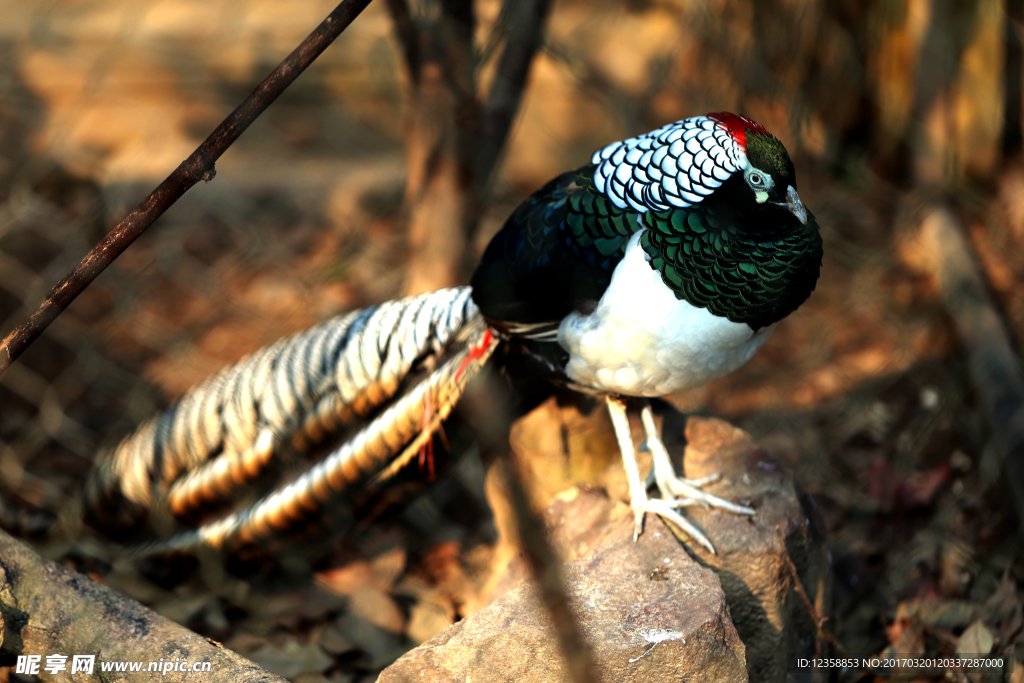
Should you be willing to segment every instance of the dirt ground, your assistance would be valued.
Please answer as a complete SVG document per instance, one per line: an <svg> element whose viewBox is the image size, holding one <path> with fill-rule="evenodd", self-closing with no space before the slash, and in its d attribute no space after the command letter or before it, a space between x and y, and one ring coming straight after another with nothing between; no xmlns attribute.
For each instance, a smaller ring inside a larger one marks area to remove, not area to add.
<svg viewBox="0 0 1024 683"><path fill-rule="evenodd" d="M680 409L717 415L749 431L775 458L792 468L824 514L834 566L835 605L826 626L848 653L999 653L1016 658L1012 681L1024 681L1023 548L1013 502L961 346L913 241L922 200L938 186L960 215L1019 357L1024 337L1024 172L1001 156L1000 3L962 3L948 33L920 3L726 2L565 2L557 2L474 245L479 251L524 196L605 144L687 116L718 110L740 111L765 125L786 143L797 167L801 196L822 227L825 251L821 280L810 300L780 325L759 354L736 374L670 400ZM196 187L95 282L0 381L0 525L31 539L40 552L76 568L294 681L370 682L394 658L484 604L497 533L483 493L487 467L470 444L452 443L461 455L429 487L413 483L344 541L286 552L273 561L241 557L224 566L200 562L172 567L133 562L107 536L68 520L68 505L95 459L143 419L228 362L331 315L401 295L409 251L401 207L407 170L404 146L409 103L406 79L385 4L375 2L219 162L216 180ZM261 78L334 7L323 0L241 3L231 0L0 2L0 333L12 330L84 253L189 153ZM935 183L920 150L934 130L931 108L920 104L925 60L933 36L947 36L943 182ZM479 44L486 46L499 16L500 2L477 2ZM875 681L869 672L849 671L837 680ZM477 75L486 84L494 70L484 65ZM40 531L63 514L57 530Z"/></svg>

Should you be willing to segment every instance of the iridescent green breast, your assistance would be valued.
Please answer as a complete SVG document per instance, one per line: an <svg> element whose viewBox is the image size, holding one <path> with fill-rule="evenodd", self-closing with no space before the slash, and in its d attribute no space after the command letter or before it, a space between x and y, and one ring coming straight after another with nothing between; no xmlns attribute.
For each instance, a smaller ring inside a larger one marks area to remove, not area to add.
<svg viewBox="0 0 1024 683"><path fill-rule="evenodd" d="M812 215L805 226L780 207L757 207L739 211L718 201L706 201L695 207L643 214L642 223L647 228L641 238L641 244L665 284L682 300L735 322L743 322L755 329L767 326L787 316L808 298L819 276L822 253L821 237Z"/></svg>

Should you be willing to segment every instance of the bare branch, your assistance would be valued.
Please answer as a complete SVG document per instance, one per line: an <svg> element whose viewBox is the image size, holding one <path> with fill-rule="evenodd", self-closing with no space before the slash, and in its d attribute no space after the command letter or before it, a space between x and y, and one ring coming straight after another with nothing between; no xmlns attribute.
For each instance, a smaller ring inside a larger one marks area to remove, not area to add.
<svg viewBox="0 0 1024 683"><path fill-rule="evenodd" d="M481 106L477 94L474 36L476 21L472 0L442 0L443 19L437 27L438 33L431 38L441 41L434 46L434 51L440 61L448 87L454 98L455 136L455 157L458 167L459 185L466 189L468 202L471 206L475 200L476 186L474 172L474 163L480 143Z"/></svg>
<svg viewBox="0 0 1024 683"><path fill-rule="evenodd" d="M512 424L526 404L533 405L543 397L518 395L505 378L485 369L467 388L465 396L457 408L466 424L470 425L485 461L493 461L512 512L516 536L530 571L538 586L538 598L550 617L558 636L558 645L564 657L569 680L575 683L598 680L593 649L585 637L570 601L565 582L565 569L548 536L544 525L532 508L522 477L524 464L511 448L509 439Z"/></svg>
<svg viewBox="0 0 1024 683"><path fill-rule="evenodd" d="M574 683L585 683L596 679L593 654L576 618L565 585L565 572L546 534L543 524L531 508L528 494L514 465L507 458L499 461L494 465L500 468L500 473L511 503L522 549L533 576L537 583L539 596L555 627L570 679Z"/></svg>
<svg viewBox="0 0 1024 683"><path fill-rule="evenodd" d="M411 83L415 87L419 82L422 65L419 33L412 21L410 9L406 0L386 0L387 7L391 15L397 37L402 48Z"/></svg>
<svg viewBox="0 0 1024 683"><path fill-rule="evenodd" d="M488 184L519 108L533 58L541 44L547 17L551 6L551 0L525 0L512 3L510 10L507 42L499 62L496 75L488 97L481 127L481 142L477 157L476 172L479 186L485 188Z"/></svg>
<svg viewBox="0 0 1024 683"><path fill-rule="evenodd" d="M541 44L552 0L506 0L500 14L508 20L506 44L500 57L493 83L482 112L477 113L477 130L463 132L463 139L472 145L469 162L472 181L462 222L463 241L462 270L468 273L473 271L477 257L474 247L475 235L484 211L489 187L520 105L533 59Z"/></svg>
<svg viewBox="0 0 1024 683"><path fill-rule="evenodd" d="M1021 126L1024 119L1022 96L1022 79L1024 79L1024 46L1022 46L1020 31L1024 18L1024 0L1005 0L1004 31L1005 50L1004 55L1004 117L1002 137L1002 152L1004 161L1019 156L1024 145L1024 131Z"/></svg>
<svg viewBox="0 0 1024 683"><path fill-rule="evenodd" d="M845 649L825 626L829 618L820 615L804 588L799 575L799 571L794 563L786 545L786 540L780 528L776 534L779 541L782 556L789 570L792 586L799 596L810 618L815 625L819 635L835 648L836 653L843 655L848 654Z"/></svg>
<svg viewBox="0 0 1024 683"><path fill-rule="evenodd" d="M0 374L4 371L95 278L180 197L200 180L211 181L215 174L214 164L244 131L342 32L368 4L371 0L343 0L327 18L216 128L205 141L117 226L112 230L87 254L76 268L61 280L28 319L6 337L0 345Z"/></svg>
<svg viewBox="0 0 1024 683"><path fill-rule="evenodd" d="M415 26L419 49L419 81L412 83L410 113L406 141L408 168L405 201L410 256L405 279L405 293L416 294L464 282L465 274L461 271L467 249L463 237L468 207L476 206L473 170L478 143L480 106L476 96L474 36L475 17L471 0L443 0L438 3L440 11L425 18Z"/></svg>
<svg viewBox="0 0 1024 683"><path fill-rule="evenodd" d="M930 259L930 266L938 282L945 307L955 324L960 338L967 352L971 377L976 391L993 429L992 445L997 451L1003 463L1015 501L1019 518L1024 519L1024 375L1006 330L972 256L972 250L954 213L946 206L934 205L927 208L921 224L921 237Z"/></svg>

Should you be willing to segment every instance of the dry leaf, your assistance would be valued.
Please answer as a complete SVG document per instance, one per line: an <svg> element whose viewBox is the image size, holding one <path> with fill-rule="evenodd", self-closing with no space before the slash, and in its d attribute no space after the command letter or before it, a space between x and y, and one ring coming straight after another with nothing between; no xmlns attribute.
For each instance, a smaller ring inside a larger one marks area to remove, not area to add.
<svg viewBox="0 0 1024 683"><path fill-rule="evenodd" d="M291 679L301 674L308 673L321 673L330 667L333 663L333 659L327 656L320 647L311 643L302 646L295 640L289 639L280 647L266 645L249 655L250 659L266 669L283 677Z"/></svg>
<svg viewBox="0 0 1024 683"><path fill-rule="evenodd" d="M985 655L991 652L994 642L994 636L979 619L969 626L960 637L956 649L957 655Z"/></svg>
<svg viewBox="0 0 1024 683"><path fill-rule="evenodd" d="M898 654L923 654L925 650L924 645L924 630L916 611L916 605L912 602L901 602L897 608L897 612L893 623L885 629L891 646L885 649L887 653Z"/></svg>

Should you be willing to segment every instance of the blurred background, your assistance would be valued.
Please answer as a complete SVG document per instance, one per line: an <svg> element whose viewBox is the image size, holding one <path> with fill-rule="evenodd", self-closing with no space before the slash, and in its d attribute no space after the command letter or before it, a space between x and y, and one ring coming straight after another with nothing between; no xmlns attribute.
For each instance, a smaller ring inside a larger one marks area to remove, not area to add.
<svg viewBox="0 0 1024 683"><path fill-rule="evenodd" d="M1013 652L1022 626L1018 591L1024 570L1012 503L969 379L965 356L915 239L922 206L941 197L959 216L1020 359L1024 327L1024 177L1021 167L1022 0L557 0L553 3L488 0L377 0L218 161L216 180L194 187L95 282L0 379L0 525L30 537L78 488L97 455L192 385L248 352L344 310L467 281L482 249L519 202L549 179L586 162L596 148L688 116L727 109L756 119L782 140L796 163L801 196L822 227L826 254L817 290L742 371L672 400L680 409L708 411L746 429L796 475L824 511L836 572L834 631L850 652L871 653L901 642L933 650L956 642L967 626L982 618L998 651ZM331 0L0 0L0 334L5 335L26 317L59 279L193 149L333 8ZM453 474L460 484L417 503L448 521L444 535L408 548L401 533L356 546L333 573L342 602L308 600L309 613L178 587L157 587L137 577L110 584L296 680L371 680L382 665L480 604L454 588L487 551L486 517L462 520L445 511L472 496L472 476ZM37 548L105 578L103 539L84 529L82 538L39 538ZM520 96L509 37L543 34ZM351 610L375 625L370 637L352 627Z"/></svg>

